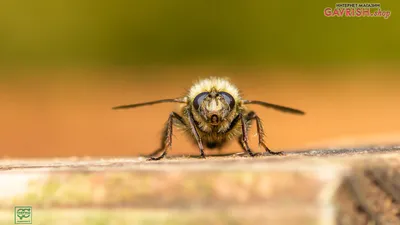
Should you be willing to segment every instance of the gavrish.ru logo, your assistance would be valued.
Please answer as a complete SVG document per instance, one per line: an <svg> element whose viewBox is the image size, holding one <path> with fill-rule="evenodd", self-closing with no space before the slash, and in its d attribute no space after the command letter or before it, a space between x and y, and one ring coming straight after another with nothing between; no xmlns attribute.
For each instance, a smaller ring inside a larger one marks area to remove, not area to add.
<svg viewBox="0 0 400 225"><path fill-rule="evenodd" d="M381 8L381 4L379 3L336 3L335 8L328 7L324 9L324 15L327 17L384 17L382 18L387 19L391 16L391 11L387 10L382 10Z"/></svg>
<svg viewBox="0 0 400 225"><path fill-rule="evenodd" d="M14 223L17 224L32 224L32 207L30 206L15 206L14 213Z"/></svg>

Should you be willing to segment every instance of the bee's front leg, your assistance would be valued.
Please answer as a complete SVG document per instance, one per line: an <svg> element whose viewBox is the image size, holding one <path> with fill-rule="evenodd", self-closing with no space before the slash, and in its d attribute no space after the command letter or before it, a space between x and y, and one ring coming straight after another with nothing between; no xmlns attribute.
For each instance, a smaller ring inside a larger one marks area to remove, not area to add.
<svg viewBox="0 0 400 225"><path fill-rule="evenodd" d="M196 140L199 148L200 152L202 158L205 158L204 149L200 135L199 135L195 125L194 119L192 114L189 110L188 115L189 125L192 133Z"/></svg>
<svg viewBox="0 0 400 225"><path fill-rule="evenodd" d="M252 152L248 144L248 138L247 125L245 120L242 114L239 114L240 122L241 120L242 134L240 138L239 137L239 142L244 150L251 156L253 157L257 155L256 154Z"/></svg>
<svg viewBox="0 0 400 225"><path fill-rule="evenodd" d="M155 151L152 155L156 154L162 151L164 152L159 156L157 157L151 157L147 160L159 160L165 157L167 153L167 150L171 147L172 143L172 136L174 120L175 119L177 120L184 125L185 123L182 117L176 113L174 112L172 112L169 116L169 117L165 126L163 133L161 148Z"/></svg>
<svg viewBox="0 0 400 225"><path fill-rule="evenodd" d="M257 133L259 140L259 145L261 145L265 150L267 152L272 155L284 155L284 153L282 151L278 152L271 151L267 146L265 143L264 138L264 132L262 122L260 118L258 116L254 111L250 111L247 115L247 121L249 121L255 119L256 121L257 129Z"/></svg>

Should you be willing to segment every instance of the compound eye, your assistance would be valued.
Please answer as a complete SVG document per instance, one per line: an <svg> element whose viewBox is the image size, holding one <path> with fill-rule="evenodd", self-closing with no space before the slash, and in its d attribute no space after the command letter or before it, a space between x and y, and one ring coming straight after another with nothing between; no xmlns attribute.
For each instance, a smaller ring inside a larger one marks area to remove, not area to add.
<svg viewBox="0 0 400 225"><path fill-rule="evenodd" d="M204 100L208 95L210 93L206 92L204 92L199 94L194 98L193 103L193 105L196 110L199 110L200 105L201 105Z"/></svg>
<svg viewBox="0 0 400 225"><path fill-rule="evenodd" d="M223 97L226 103L229 104L231 110L232 109L233 109L235 105L235 101L233 97L229 93L225 92L220 92L219 94Z"/></svg>

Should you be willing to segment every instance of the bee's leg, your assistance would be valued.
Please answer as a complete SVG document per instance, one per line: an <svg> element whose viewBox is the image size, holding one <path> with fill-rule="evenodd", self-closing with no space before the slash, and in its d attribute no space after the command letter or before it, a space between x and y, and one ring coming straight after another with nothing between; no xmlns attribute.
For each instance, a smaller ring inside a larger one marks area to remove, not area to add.
<svg viewBox="0 0 400 225"><path fill-rule="evenodd" d="M239 139L239 142L244 150L251 156L254 157L255 155L251 150L249 147L248 142L248 137L247 128L248 128L245 120L242 114L239 115L242 127L242 134Z"/></svg>
<svg viewBox="0 0 400 225"><path fill-rule="evenodd" d="M161 137L161 140L160 147L152 153L147 156L154 157L156 155L157 155L164 151L164 150L166 146L166 141L168 134L168 126L169 128L168 120L167 122L164 126Z"/></svg>
<svg viewBox="0 0 400 225"><path fill-rule="evenodd" d="M161 148L155 151L152 155L156 154L162 151L164 152L159 156L157 157L152 157L147 160L159 160L165 157L167 153L167 150L171 147L172 143L172 137L173 125L174 119L177 119L180 123L185 124L185 123L182 117L176 113L174 112L172 112L169 117L164 129L162 140Z"/></svg>
<svg viewBox="0 0 400 225"><path fill-rule="evenodd" d="M259 145L261 145L265 150L267 152L270 154L275 155L284 155L284 153L280 151L281 152L275 152L270 150L265 143L264 138L264 133L263 126L261 120L258 116L254 111L250 111L247 115L247 121L249 121L254 119L256 120L258 139L259 137Z"/></svg>
<svg viewBox="0 0 400 225"><path fill-rule="evenodd" d="M249 154L249 155L253 157L257 155L256 154L252 152L247 143L243 141L243 140L242 136L238 139L239 143L245 152Z"/></svg>
<svg viewBox="0 0 400 225"><path fill-rule="evenodd" d="M205 158L204 149L201 138L196 129L193 116L191 112L189 110L188 114L189 124L191 131L195 138L197 142L200 152L202 158Z"/></svg>
<svg viewBox="0 0 400 225"><path fill-rule="evenodd" d="M148 156L152 157L159 154L160 153L165 149L166 144L165 143L166 138L167 140L168 128L168 123L167 123L164 128L162 133L161 142L161 146L159 148L149 155Z"/></svg>

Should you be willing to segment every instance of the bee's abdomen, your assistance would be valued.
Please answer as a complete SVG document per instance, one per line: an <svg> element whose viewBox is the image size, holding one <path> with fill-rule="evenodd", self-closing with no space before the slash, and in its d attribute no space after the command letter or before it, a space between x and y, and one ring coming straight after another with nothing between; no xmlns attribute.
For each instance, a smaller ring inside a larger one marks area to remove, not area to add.
<svg viewBox="0 0 400 225"><path fill-rule="evenodd" d="M211 149L216 148L220 146L221 146L221 144L216 142L207 142L206 145L207 148Z"/></svg>

